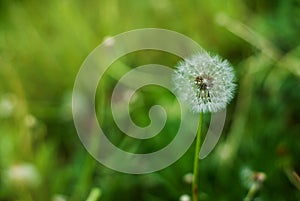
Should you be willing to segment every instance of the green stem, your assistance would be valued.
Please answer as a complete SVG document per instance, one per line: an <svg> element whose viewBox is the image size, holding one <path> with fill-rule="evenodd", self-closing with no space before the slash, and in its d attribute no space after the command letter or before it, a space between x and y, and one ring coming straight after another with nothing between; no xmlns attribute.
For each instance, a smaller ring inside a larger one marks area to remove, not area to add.
<svg viewBox="0 0 300 201"><path fill-rule="evenodd" d="M198 172L199 154L201 146L201 135L202 127L203 117L203 113L201 112L200 114L198 126L196 141L195 153L194 158L193 176L192 191L192 193L193 201L198 201L198 177L199 173Z"/></svg>
<svg viewBox="0 0 300 201"><path fill-rule="evenodd" d="M95 201L99 200L100 196L101 198L101 193L102 193L100 189L98 188L93 188L90 193L86 201Z"/></svg>
<svg viewBox="0 0 300 201"><path fill-rule="evenodd" d="M258 185L255 183L254 183L249 190L245 198L244 197L244 201L252 201L258 189Z"/></svg>

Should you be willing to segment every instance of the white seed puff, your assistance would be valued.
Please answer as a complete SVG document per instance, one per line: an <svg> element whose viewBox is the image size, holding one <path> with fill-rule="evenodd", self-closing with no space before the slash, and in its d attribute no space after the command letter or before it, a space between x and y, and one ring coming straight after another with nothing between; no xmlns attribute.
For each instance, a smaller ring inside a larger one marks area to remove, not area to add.
<svg viewBox="0 0 300 201"><path fill-rule="evenodd" d="M203 112L216 112L221 110L225 108L228 103L232 100L235 87L234 79L234 73L232 67L227 60L223 60L218 56L211 56L206 53L198 53L178 63L173 80L175 87L176 95L189 105L192 111L196 113Z"/></svg>

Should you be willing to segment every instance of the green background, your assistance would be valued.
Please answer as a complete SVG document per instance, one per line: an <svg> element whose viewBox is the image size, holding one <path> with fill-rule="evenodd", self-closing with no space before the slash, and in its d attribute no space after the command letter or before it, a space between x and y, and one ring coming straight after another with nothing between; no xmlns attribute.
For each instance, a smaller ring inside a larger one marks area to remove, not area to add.
<svg viewBox="0 0 300 201"><path fill-rule="evenodd" d="M89 155L82 145L77 135L72 118L71 103L72 89L77 72L87 55L106 38L132 29L152 27L170 29L186 35L197 42L208 51L220 55L230 61L234 67L238 85L234 100L228 105L226 124L221 139L212 154L200 162L200 201L216 201L243 200L251 187L258 183L255 179L258 172L266 174L266 179L255 194L256 201L291 201L300 200L300 180L297 175L300 171L300 34L300 0L243 0L212 1L150 0L141 1L135 0L120 1L114 0L95 1L63 0L42 1L2 0L0 3L0 200L6 201L15 200L45 200L58 201L101 200L105 201L120 200L158 201L177 200L183 194L190 194L190 184L183 179L192 171L193 157L193 147L178 161L164 170L145 175L129 175L113 171L100 164ZM140 153L146 153L160 149L172 140L178 125L178 106L173 95L166 90L155 87L147 87L137 92L136 99L130 107L132 117L138 125L144 126L149 123L148 110L154 104L162 104L170 115L162 134L150 140L137 141L122 134L114 123L109 109L111 92L118 79L128 70L137 66L150 63L157 63L173 67L180 60L173 55L156 51L139 51L128 55L113 64L102 80L103 86L98 88L97 99L97 113L99 120L112 142L125 150ZM205 126L209 123L209 115L205 115Z"/></svg>

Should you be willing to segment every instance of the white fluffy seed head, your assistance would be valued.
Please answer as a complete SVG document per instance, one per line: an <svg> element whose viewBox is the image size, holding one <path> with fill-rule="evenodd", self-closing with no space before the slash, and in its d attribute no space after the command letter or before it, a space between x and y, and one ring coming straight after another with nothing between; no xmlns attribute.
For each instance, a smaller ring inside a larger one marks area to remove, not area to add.
<svg viewBox="0 0 300 201"><path fill-rule="evenodd" d="M232 67L227 60L223 60L218 56L211 56L206 53L198 53L180 62L177 66L173 80L177 94L183 101L190 105L191 110L196 113L203 112L216 112L221 110L225 108L228 103L232 100L235 87L234 80L234 73Z"/></svg>
<svg viewBox="0 0 300 201"><path fill-rule="evenodd" d="M179 201L191 201L190 196L186 194L184 194L180 196Z"/></svg>

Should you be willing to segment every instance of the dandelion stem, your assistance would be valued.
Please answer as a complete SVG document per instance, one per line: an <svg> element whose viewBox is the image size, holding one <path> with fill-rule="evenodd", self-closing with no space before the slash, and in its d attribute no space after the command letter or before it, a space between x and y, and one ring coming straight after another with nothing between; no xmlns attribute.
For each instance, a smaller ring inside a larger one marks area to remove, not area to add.
<svg viewBox="0 0 300 201"><path fill-rule="evenodd" d="M193 201L198 201L198 172L199 154L201 146L201 136L202 126L203 118L203 114L201 111L200 113L198 127L196 139L196 143L194 159L193 179L192 188L192 193Z"/></svg>
<svg viewBox="0 0 300 201"><path fill-rule="evenodd" d="M98 188L93 188L90 193L86 201L97 201L101 196L101 190Z"/></svg>
<svg viewBox="0 0 300 201"><path fill-rule="evenodd" d="M252 201L255 195L258 190L259 189L257 184L255 183L254 183L249 190L246 196L243 201Z"/></svg>

